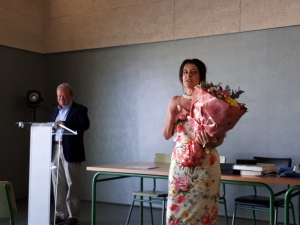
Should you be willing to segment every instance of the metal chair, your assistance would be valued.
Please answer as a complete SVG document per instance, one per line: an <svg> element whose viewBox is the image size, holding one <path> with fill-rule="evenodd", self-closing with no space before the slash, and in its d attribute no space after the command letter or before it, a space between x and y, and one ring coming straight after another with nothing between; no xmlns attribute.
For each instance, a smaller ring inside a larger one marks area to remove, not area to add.
<svg viewBox="0 0 300 225"><path fill-rule="evenodd" d="M15 219L14 217L17 212L17 209L14 194L13 190L12 185L10 182L6 181L0 181L0 218L9 218L10 220L10 225L14 225L15 223Z"/></svg>
<svg viewBox="0 0 300 225"><path fill-rule="evenodd" d="M254 187L254 193L253 195L241 196L235 199L235 207L232 219L232 225L236 224L235 223L236 210L241 209L252 210L253 214L253 219L254 225L256 225L256 222L255 211L259 211L268 212L270 213L270 202L269 197L257 195L257 190L255 186ZM278 158L258 157L254 157L255 160L256 158L257 163L270 163L275 164L276 169L287 167L290 167L292 159L290 158ZM274 205L275 209L274 222L275 225L277 224L278 208L283 208L284 206L284 198L276 197L286 193L286 190L284 190L274 194ZM293 220L294 225L296 224L295 219L294 207L292 202L290 202L289 208L292 210Z"/></svg>
<svg viewBox="0 0 300 225"><path fill-rule="evenodd" d="M224 205L225 217L225 221L226 225L228 225L227 207L227 205L225 195L225 185L226 184L222 183L222 187L223 193L224 194L220 195L219 202L219 204L223 204ZM220 163L226 163L226 157L224 156L219 156L220 160Z"/></svg>
<svg viewBox="0 0 300 225"><path fill-rule="evenodd" d="M162 225L166 224L165 223L165 212L166 202L168 195L168 191L157 191L156 188L156 180L157 179L153 178L153 189L151 190L139 191L135 191L131 193L135 196L130 207L130 209L126 224L127 225L129 224L130 219L132 212L133 207L135 202L148 202L150 206L151 219L152 225L153 225L153 218L152 203L155 203L162 204ZM157 163L170 163L171 159L171 154L157 153L155 155L154 162ZM144 197L148 197L148 200L144 199ZM139 198L136 197L141 197Z"/></svg>

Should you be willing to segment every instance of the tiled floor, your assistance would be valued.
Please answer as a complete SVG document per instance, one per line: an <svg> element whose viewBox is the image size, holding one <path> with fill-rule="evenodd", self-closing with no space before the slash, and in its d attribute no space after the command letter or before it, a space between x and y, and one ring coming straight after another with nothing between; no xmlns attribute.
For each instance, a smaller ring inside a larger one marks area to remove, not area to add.
<svg viewBox="0 0 300 225"><path fill-rule="evenodd" d="M129 207L128 205L107 204L101 203L97 203L96 210L96 225L125 225L128 213ZM15 225L28 225L27 218L27 199L22 199L17 201L17 205L18 213L15 218L16 222ZM80 225L91 225L91 202L87 202L83 201L81 204L81 218ZM130 225L139 225L139 208L134 208L130 221ZM161 210L157 209L154 209L154 225L160 225L161 221ZM144 212L144 225L151 225L150 213L147 207ZM253 224L252 220L248 220L236 219L236 225L251 225ZM7 219L0 219L0 225L9 225L9 220ZM220 216L218 225L225 225L224 217ZM259 221L256 225L269 225L265 222ZM231 219L229 219L229 224L231 224Z"/></svg>

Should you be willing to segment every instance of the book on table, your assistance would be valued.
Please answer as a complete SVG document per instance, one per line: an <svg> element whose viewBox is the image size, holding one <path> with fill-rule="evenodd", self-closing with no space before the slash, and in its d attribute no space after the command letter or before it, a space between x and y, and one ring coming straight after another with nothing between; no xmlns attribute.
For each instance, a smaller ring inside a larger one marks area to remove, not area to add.
<svg viewBox="0 0 300 225"><path fill-rule="evenodd" d="M247 165L237 164L233 165L233 169L235 170L239 170L256 171L261 171L259 172L272 169L275 169L275 164L258 163L257 164L251 165Z"/></svg>
<svg viewBox="0 0 300 225"><path fill-rule="evenodd" d="M258 171L244 170L240 170L240 175L247 176L276 176L278 171L275 169L268 169L270 170Z"/></svg>

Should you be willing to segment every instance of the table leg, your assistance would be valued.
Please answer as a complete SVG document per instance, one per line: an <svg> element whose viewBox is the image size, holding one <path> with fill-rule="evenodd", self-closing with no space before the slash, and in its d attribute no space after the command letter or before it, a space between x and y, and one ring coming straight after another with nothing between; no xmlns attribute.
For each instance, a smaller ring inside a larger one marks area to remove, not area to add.
<svg viewBox="0 0 300 225"><path fill-rule="evenodd" d="M300 192L298 192L298 202L297 207L298 205L297 209L298 207L298 224L300 225Z"/></svg>
<svg viewBox="0 0 300 225"><path fill-rule="evenodd" d="M91 225L95 225L96 223L96 191L97 183L107 181L119 179L133 177L141 177L140 190L143 191L143 178L151 178L164 179L168 179L168 177L166 176L155 175L141 174L130 174L126 173L110 172L109 172L102 171L95 174L92 183L92 204L91 215L92 213L91 220ZM143 203L142 201L140 205L141 209L140 208L141 216L140 215L141 220L140 224L142 225L143 223ZM101 175L109 175L114 177L107 178L97 179L99 178L97 177Z"/></svg>
<svg viewBox="0 0 300 225"><path fill-rule="evenodd" d="M142 200L140 203L140 225L143 225L143 202ZM143 191L143 177L141 177L140 180L140 191ZM143 200L143 196L141 196L139 197Z"/></svg>
<svg viewBox="0 0 300 225"><path fill-rule="evenodd" d="M298 201L297 205L298 211L298 225L300 225L300 192L298 195Z"/></svg>
<svg viewBox="0 0 300 225"><path fill-rule="evenodd" d="M113 180L125 178L130 177L128 176L120 176L120 174L104 172L99 172L97 173L96 173L93 179L92 184L92 201L91 218L91 225L95 225L96 223L96 191L97 183L100 182ZM96 179L101 175L114 175L117 177L106 178L100 179Z"/></svg>
<svg viewBox="0 0 300 225"><path fill-rule="evenodd" d="M300 206L299 208L300 200L300 186L291 186L287 191L285 195L284 210L284 223L285 225L289 225L289 204L291 200L291 198L295 196L296 194L298 197L298 201L297 205L298 211L298 224L300 224ZM295 191L299 191L297 193L293 194L291 194Z"/></svg>
<svg viewBox="0 0 300 225"><path fill-rule="evenodd" d="M91 213L92 211L91 221L91 225L95 225L95 221L96 217L95 215L96 207L96 189L97 179L100 174L101 173L97 173L94 177L92 183L92 206Z"/></svg>

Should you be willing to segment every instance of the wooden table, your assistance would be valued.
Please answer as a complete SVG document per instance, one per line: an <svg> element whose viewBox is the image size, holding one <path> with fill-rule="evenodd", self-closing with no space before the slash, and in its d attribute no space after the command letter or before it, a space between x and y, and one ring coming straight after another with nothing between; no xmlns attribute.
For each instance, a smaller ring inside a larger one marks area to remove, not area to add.
<svg viewBox="0 0 300 225"><path fill-rule="evenodd" d="M96 217L95 213L96 207L95 203L96 201L96 186L98 182L102 182L106 181L131 177L137 177L141 178L140 186L140 190L143 191L143 178L149 178L168 179L170 163L138 162L134 162L132 163L116 164L96 166L87 167L87 170L96 172L93 179L92 184L92 213L91 224L95 225ZM265 188L268 192L270 199L270 225L274 225L274 207L272 207L274 203L274 193L268 184L299 185L300 187L300 179L295 178L281 177L260 177L252 176L230 175L221 175L221 182L225 184L238 185L251 186L255 186ZM285 205L285 224L289 224L288 221L289 210L287 205ZM143 212L142 201L141 203L140 212L141 222L140 224L142 225ZM102 175L109 175L112 177L106 178L97 178ZM291 189L287 197L292 197L291 192L296 190ZM298 215L300 215L300 208L298 206ZM286 199L287 204L290 199ZM299 223L300 225L300 216L299 217Z"/></svg>
<svg viewBox="0 0 300 225"><path fill-rule="evenodd" d="M269 195L270 201L270 225L274 223L274 193L268 184L292 185L297 185L291 187L286 191L284 209L284 224L289 225L289 203L294 196L298 196L298 215L300 215L299 200L300 202L300 179L296 178L286 177L261 177L251 176L231 175L221 175L221 182L225 184L239 185L248 186L252 186L261 187L266 189ZM300 224L300 216L298 216L298 224Z"/></svg>

